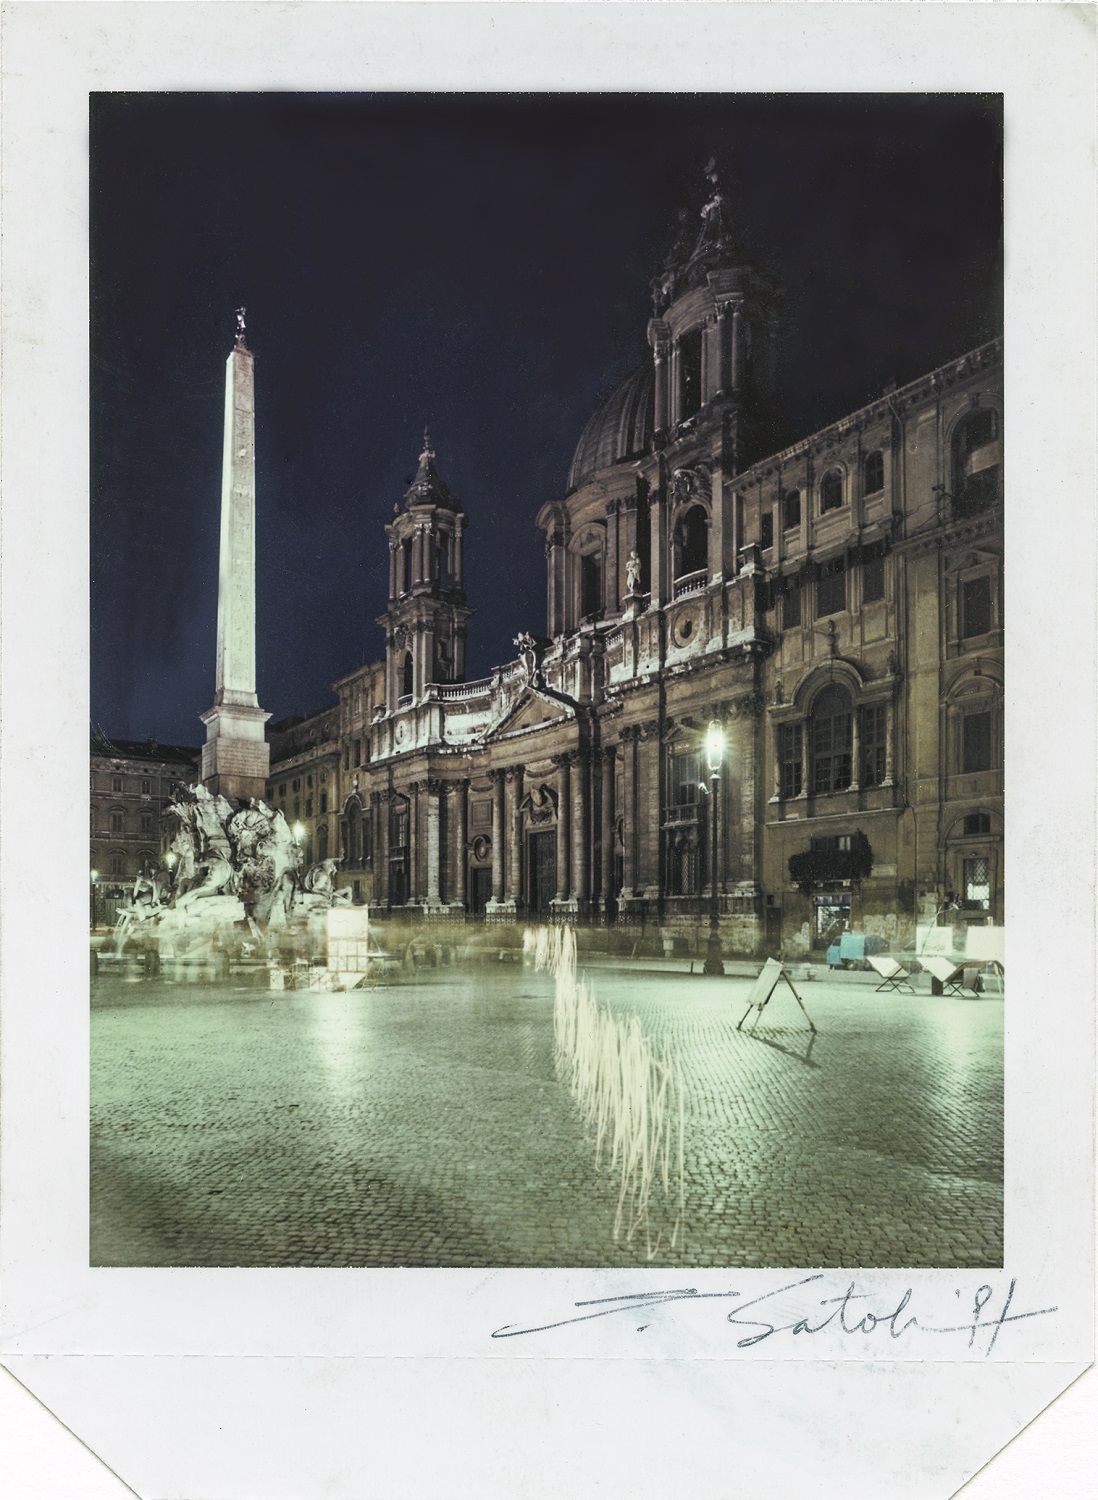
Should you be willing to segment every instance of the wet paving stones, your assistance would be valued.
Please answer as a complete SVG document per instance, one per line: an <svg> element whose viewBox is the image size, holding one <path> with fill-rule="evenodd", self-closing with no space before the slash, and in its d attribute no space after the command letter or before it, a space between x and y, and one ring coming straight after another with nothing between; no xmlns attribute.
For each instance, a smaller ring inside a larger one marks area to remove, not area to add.
<svg viewBox="0 0 1098 1500"><path fill-rule="evenodd" d="M750 982L598 968L596 996L622 1014L635 1014L657 1046L669 1034L682 1060L686 1095L685 1238L675 1249L667 1244L670 1215L653 1213L654 1256L640 1231L629 1244L612 1236L618 1194L554 1069L551 980L526 968L432 971L426 978L349 993L306 993L97 981L92 992L91 1262L103 1266L995 1266L1002 1262L1003 1001L877 995L869 985L814 983L802 990L820 1034L811 1038L793 1001L779 991L754 1036L736 1030Z"/></svg>

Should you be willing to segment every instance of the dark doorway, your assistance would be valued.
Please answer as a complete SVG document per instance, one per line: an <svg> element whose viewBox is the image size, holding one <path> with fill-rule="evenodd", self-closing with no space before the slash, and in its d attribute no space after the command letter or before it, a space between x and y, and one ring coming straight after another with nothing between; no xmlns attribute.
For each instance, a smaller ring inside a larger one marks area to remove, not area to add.
<svg viewBox="0 0 1098 1500"><path fill-rule="evenodd" d="M483 915L491 895L491 869L487 866L474 867L469 870L469 892L470 912L474 915Z"/></svg>
<svg viewBox="0 0 1098 1500"><path fill-rule="evenodd" d="M408 875L406 858L403 854L390 860L389 898L391 906L399 906L406 904L408 899Z"/></svg>
<svg viewBox="0 0 1098 1500"><path fill-rule="evenodd" d="M528 906L532 912L548 913L556 891L556 830L549 830L531 834L529 838L529 856L528 860L529 880Z"/></svg>

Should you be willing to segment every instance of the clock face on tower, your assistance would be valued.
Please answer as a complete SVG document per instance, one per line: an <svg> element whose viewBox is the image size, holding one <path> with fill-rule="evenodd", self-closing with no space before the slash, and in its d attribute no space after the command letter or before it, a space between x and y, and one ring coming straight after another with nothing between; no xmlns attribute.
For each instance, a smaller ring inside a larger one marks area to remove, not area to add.
<svg viewBox="0 0 1098 1500"><path fill-rule="evenodd" d="M408 728L406 723L401 720L396 727L395 737L398 744L402 743L408 738Z"/></svg>

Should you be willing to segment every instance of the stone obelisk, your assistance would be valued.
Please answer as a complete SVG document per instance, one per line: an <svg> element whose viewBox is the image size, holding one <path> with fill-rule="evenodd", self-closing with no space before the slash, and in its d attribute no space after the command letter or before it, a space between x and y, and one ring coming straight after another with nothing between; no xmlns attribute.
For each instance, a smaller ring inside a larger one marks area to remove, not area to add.
<svg viewBox="0 0 1098 1500"><path fill-rule="evenodd" d="M244 309L238 309L235 344L227 360L222 485L215 696L213 706L201 715L208 735L202 750L201 778L211 791L240 799L264 797L269 769L269 749L263 733L268 714L259 707L256 692L255 653L255 509L254 362L245 340Z"/></svg>

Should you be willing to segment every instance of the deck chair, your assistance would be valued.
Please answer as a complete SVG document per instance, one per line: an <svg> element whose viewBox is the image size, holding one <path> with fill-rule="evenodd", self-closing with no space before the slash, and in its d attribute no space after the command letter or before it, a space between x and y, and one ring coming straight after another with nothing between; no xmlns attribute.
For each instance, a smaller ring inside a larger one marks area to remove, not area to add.
<svg viewBox="0 0 1098 1500"><path fill-rule="evenodd" d="M876 992L891 992L906 988L908 992L914 993L914 989L910 982L910 973L893 958L881 955L867 955L866 960L874 971L879 975L882 981L876 988Z"/></svg>
<svg viewBox="0 0 1098 1500"><path fill-rule="evenodd" d="M942 985L943 995L960 995L964 988L964 963L957 963L953 959L942 957L928 957L920 960L923 969Z"/></svg>

